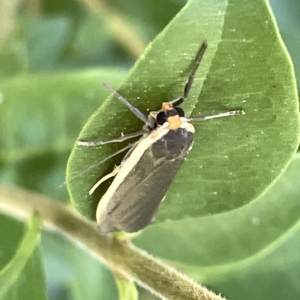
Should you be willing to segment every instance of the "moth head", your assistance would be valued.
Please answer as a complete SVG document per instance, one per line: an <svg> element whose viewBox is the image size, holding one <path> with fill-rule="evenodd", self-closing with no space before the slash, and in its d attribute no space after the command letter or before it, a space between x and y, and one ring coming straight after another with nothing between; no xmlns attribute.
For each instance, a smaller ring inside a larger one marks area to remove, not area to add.
<svg viewBox="0 0 300 300"><path fill-rule="evenodd" d="M172 117L176 116L180 117L184 117L184 110L179 107L174 106L172 102L165 102L164 104L163 102L162 109L156 113L156 121L157 125L161 126L162 125L166 122L168 122L169 118Z"/></svg>

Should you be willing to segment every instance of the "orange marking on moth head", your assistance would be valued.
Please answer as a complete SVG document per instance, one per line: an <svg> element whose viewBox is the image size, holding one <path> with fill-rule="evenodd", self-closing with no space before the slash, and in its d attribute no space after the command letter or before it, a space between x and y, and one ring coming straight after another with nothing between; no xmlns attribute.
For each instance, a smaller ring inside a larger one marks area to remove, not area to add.
<svg viewBox="0 0 300 300"><path fill-rule="evenodd" d="M173 108L173 104L170 102L163 102L162 107L162 111L166 111L169 110Z"/></svg>
<svg viewBox="0 0 300 300"><path fill-rule="evenodd" d="M173 116L170 116L168 119L168 129L170 130L174 130L178 129L182 125L182 121L181 121L179 116L177 115Z"/></svg>

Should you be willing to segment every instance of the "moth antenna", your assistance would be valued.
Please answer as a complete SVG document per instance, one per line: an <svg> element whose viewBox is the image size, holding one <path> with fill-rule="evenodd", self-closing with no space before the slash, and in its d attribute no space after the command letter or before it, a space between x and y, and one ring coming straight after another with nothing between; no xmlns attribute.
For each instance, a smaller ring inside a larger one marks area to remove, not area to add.
<svg viewBox="0 0 300 300"><path fill-rule="evenodd" d="M169 101L174 105L172 106L177 106L184 102L185 100L188 96L192 85L194 80L195 74L201 62L208 45L206 41L204 41L201 46L196 57L196 59L191 72L190 73L188 77L188 79L184 88L183 95L179 98L176 99L172 101Z"/></svg>

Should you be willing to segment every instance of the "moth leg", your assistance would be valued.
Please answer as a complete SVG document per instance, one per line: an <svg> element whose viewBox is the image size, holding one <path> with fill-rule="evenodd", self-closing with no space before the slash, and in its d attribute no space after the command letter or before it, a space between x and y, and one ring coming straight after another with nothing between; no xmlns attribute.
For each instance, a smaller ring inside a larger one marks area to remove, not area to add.
<svg viewBox="0 0 300 300"><path fill-rule="evenodd" d="M121 169L123 167L120 165L118 166L116 166L112 172L103 177L95 184L93 186L89 191L89 193L90 195L94 193L94 192L101 184L102 183L108 179L117 175Z"/></svg>
<svg viewBox="0 0 300 300"><path fill-rule="evenodd" d="M118 99L137 117L148 127L151 127L151 122L149 122L148 118L137 108L131 104L128 100L121 95L107 83L105 82L103 82L103 84L108 90L112 92L114 96Z"/></svg>
<svg viewBox="0 0 300 300"><path fill-rule="evenodd" d="M218 113L210 115L199 115L194 117L186 118L190 121L203 121L213 119L215 118L226 117L234 115L242 115L246 113L241 109L236 109L238 110L232 110L225 112Z"/></svg>
<svg viewBox="0 0 300 300"><path fill-rule="evenodd" d="M143 135L145 133L144 129L133 133L122 135L120 137L109 140L99 141L79 141L78 140L77 145L84 146L97 146L109 143L120 142L126 141L126 140Z"/></svg>
<svg viewBox="0 0 300 300"><path fill-rule="evenodd" d="M95 168L111 158L123 152L124 151L129 149L133 147L136 143L132 144L130 144L119 150L101 160L94 164L90 166L84 170L80 172L79 172L70 178L65 182L63 183L65 184L83 175L89 171Z"/></svg>

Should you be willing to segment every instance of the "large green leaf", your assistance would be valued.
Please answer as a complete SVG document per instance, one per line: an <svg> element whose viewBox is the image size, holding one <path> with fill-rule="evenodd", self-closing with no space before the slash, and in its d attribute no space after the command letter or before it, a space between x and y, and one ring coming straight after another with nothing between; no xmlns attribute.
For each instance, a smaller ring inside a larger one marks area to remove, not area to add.
<svg viewBox="0 0 300 300"><path fill-rule="evenodd" d="M40 254L37 247L39 241L41 225L41 220L35 216L29 224L24 236L21 241L20 245L16 244L14 245L17 250L12 251L9 255L13 254L10 260L5 263L7 264L1 268L0 275L0 299L10 300L21 299L27 300L28 299L46 299L45 294L45 287L41 264ZM1 228L5 228L6 224L10 224L10 232L13 233L19 230L19 225L15 221L10 220L3 216L0 217ZM11 235L4 235L1 240L1 258L4 258L4 253L11 250L9 246L11 243Z"/></svg>
<svg viewBox="0 0 300 300"><path fill-rule="evenodd" d="M196 115L200 112L207 113L242 107L247 115L196 124L195 145L175 179L159 211L158 220L171 219L181 219L188 216L194 217L231 210L247 203L256 198L268 188L286 167L297 147L299 131L298 106L294 77L290 60L279 35L269 8L263 0L247 1L195 1L191 0L185 7L147 49L119 90L121 94L145 113L159 109L160 103L180 96L199 46L204 39L208 40L209 48L202 63L189 98L183 106L188 115ZM140 129L142 125L118 100L111 97L95 112L79 136L82 140L107 139L119 136L121 132L130 133ZM120 163L121 155L96 168L91 169L83 176L69 183L70 195L77 209L86 216L94 218L96 205L108 186L110 182L103 183L92 198L88 196L88 191L98 179L112 170L114 164ZM69 161L67 175L69 179L125 145L107 145L100 147L75 147Z"/></svg>

